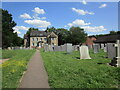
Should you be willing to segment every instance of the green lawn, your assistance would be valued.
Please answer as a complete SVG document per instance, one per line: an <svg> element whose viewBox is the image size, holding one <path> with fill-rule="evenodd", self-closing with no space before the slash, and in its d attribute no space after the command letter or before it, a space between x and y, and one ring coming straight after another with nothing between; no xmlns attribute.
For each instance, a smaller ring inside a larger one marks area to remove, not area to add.
<svg viewBox="0 0 120 90"><path fill-rule="evenodd" d="M3 50L2 52L3 58L9 58L11 59L7 61L2 64L1 65L0 67L2 67L2 74L3 72L2 79L3 79L2 83L2 87L5 88L17 88L19 84L19 80L20 80L22 76L24 71L25 71L29 60L35 51L36 50Z"/></svg>
<svg viewBox="0 0 120 90"><path fill-rule="evenodd" d="M71 54L66 54L66 52L44 52L42 48L40 51L43 59L44 61L45 67L47 71L49 79L49 83L51 88L116 88L118 87L118 83L120 80L120 76L118 79L118 72L120 72L120 68L118 68L107 65L105 64L110 62L110 59L107 59L105 58L106 54L101 49L100 53L96 54L95 55L91 49L90 54L90 55L92 59L90 60L81 60L76 58L79 58L79 52L77 51L75 51ZM104 63L102 64L97 64L99 63Z"/></svg>

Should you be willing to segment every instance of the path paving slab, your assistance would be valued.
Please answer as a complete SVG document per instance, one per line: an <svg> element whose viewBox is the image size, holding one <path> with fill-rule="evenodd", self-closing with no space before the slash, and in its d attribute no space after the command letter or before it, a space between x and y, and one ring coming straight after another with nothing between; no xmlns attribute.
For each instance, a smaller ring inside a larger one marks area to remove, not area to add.
<svg viewBox="0 0 120 90"><path fill-rule="evenodd" d="M46 71L44 67L43 61L40 54L39 50L37 50L33 57L30 59L28 66L28 68L21 81L20 88L50 88L48 82L48 76Z"/></svg>

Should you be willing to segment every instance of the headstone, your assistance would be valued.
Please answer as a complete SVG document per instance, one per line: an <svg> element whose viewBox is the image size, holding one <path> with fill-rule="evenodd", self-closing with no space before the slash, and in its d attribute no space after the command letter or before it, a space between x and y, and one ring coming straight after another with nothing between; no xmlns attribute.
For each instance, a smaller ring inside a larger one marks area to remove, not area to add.
<svg viewBox="0 0 120 90"><path fill-rule="evenodd" d="M75 51L79 51L79 45L75 45L73 46L74 50Z"/></svg>
<svg viewBox="0 0 120 90"><path fill-rule="evenodd" d="M80 48L80 59L91 59L91 58L89 54L89 50L87 46L82 45Z"/></svg>
<svg viewBox="0 0 120 90"><path fill-rule="evenodd" d="M117 40L117 44L115 44L116 50L116 57L112 60L110 64L117 67L120 67L120 40Z"/></svg>
<svg viewBox="0 0 120 90"><path fill-rule="evenodd" d="M44 45L44 51L47 52L49 51L49 46L48 45Z"/></svg>
<svg viewBox="0 0 120 90"><path fill-rule="evenodd" d="M49 51L53 51L53 47L51 45L47 46L49 47Z"/></svg>
<svg viewBox="0 0 120 90"><path fill-rule="evenodd" d="M61 45L61 51L66 51L65 45Z"/></svg>
<svg viewBox="0 0 120 90"><path fill-rule="evenodd" d="M89 50L93 48L92 45L88 45L88 48Z"/></svg>
<svg viewBox="0 0 120 90"><path fill-rule="evenodd" d="M106 46L103 48L104 52L107 52L107 46Z"/></svg>
<svg viewBox="0 0 120 90"><path fill-rule="evenodd" d="M114 59L112 58L116 57L116 48L114 47L114 43L107 43L107 57L111 59Z"/></svg>
<svg viewBox="0 0 120 90"><path fill-rule="evenodd" d="M60 51L60 46L55 45L54 47L54 51Z"/></svg>
<svg viewBox="0 0 120 90"><path fill-rule="evenodd" d="M104 44L101 44L101 49L104 49Z"/></svg>
<svg viewBox="0 0 120 90"><path fill-rule="evenodd" d="M97 44L93 44L93 49L94 53L98 53L99 51L99 45Z"/></svg>
<svg viewBox="0 0 120 90"><path fill-rule="evenodd" d="M73 49L73 47L71 43L67 43L66 45L66 49L67 53L72 53Z"/></svg>
<svg viewBox="0 0 120 90"><path fill-rule="evenodd" d="M11 47L8 47L8 50L11 50Z"/></svg>

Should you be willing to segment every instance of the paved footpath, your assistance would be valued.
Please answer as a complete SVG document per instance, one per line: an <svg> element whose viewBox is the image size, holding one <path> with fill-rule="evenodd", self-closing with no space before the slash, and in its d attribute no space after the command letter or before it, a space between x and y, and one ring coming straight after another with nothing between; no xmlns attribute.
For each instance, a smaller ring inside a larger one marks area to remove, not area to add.
<svg viewBox="0 0 120 90"><path fill-rule="evenodd" d="M35 54L31 59L29 62L27 71L26 72L22 79L20 86L20 88L50 88L48 82L48 77L44 67L43 61L40 54L39 50L37 50Z"/></svg>

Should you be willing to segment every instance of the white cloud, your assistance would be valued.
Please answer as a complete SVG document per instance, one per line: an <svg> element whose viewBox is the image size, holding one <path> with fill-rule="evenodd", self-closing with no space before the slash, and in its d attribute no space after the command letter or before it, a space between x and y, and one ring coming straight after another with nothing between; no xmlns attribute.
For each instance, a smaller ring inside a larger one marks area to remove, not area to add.
<svg viewBox="0 0 120 90"><path fill-rule="evenodd" d="M97 33L95 32L102 32L106 30L108 30L103 26L97 26L93 27L89 26L84 26L80 28L84 28L85 31Z"/></svg>
<svg viewBox="0 0 120 90"><path fill-rule="evenodd" d="M107 6L107 4L103 4L99 6L99 8L103 8Z"/></svg>
<svg viewBox="0 0 120 90"><path fill-rule="evenodd" d="M33 11L32 9L32 11L38 14L45 14L45 13L44 9L40 9L39 7L35 7Z"/></svg>
<svg viewBox="0 0 120 90"><path fill-rule="evenodd" d="M19 34L23 34L19 31L22 30L26 30L26 32L29 28L30 27L20 26L15 26L14 28L13 26L14 32L14 33L17 32Z"/></svg>
<svg viewBox="0 0 120 90"><path fill-rule="evenodd" d="M72 10L81 15L87 15L85 14L94 15L94 13L92 12L85 11L81 9L72 8Z"/></svg>
<svg viewBox="0 0 120 90"><path fill-rule="evenodd" d="M88 3L84 0L82 2L82 4L86 5Z"/></svg>
<svg viewBox="0 0 120 90"><path fill-rule="evenodd" d="M22 14L24 15L20 15L21 18L28 19L32 19L30 15L26 13Z"/></svg>
<svg viewBox="0 0 120 90"><path fill-rule="evenodd" d="M34 20L25 20L24 22L31 25L39 27L47 27L52 24L50 22L37 19L32 19Z"/></svg>
<svg viewBox="0 0 120 90"><path fill-rule="evenodd" d="M71 27L72 26L82 26L92 24L90 23L85 23L85 21L83 20L77 19L71 23L67 23L69 24L67 25Z"/></svg>

